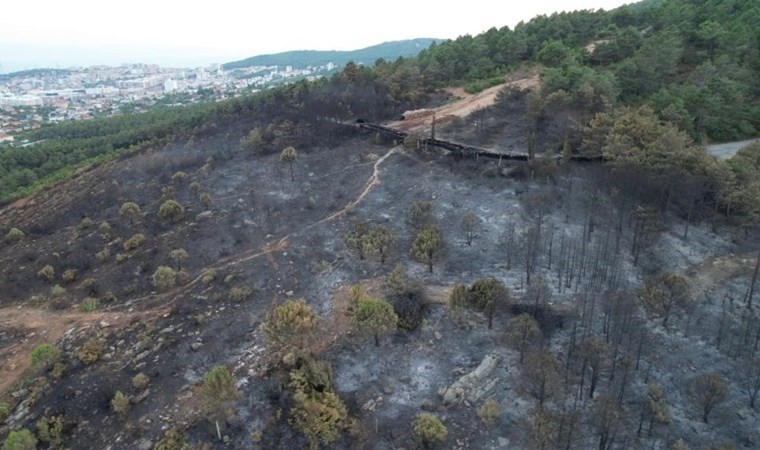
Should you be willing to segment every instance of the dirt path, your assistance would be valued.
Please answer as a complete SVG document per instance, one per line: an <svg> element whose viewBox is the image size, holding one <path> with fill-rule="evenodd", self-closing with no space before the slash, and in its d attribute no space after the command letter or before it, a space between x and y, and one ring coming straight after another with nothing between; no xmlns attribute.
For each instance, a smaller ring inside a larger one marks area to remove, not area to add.
<svg viewBox="0 0 760 450"><path fill-rule="evenodd" d="M749 254L739 255L729 254L708 259L688 269L683 275L690 280L692 295L696 297L709 290L731 279L744 274L749 274L754 267L756 254Z"/></svg>
<svg viewBox="0 0 760 450"><path fill-rule="evenodd" d="M14 342L0 348L0 393L5 392L24 372L30 366L30 353L37 346L43 343L53 343L60 339L71 330L79 330L97 326L101 324L116 328L126 325L134 317L140 315L154 315L156 311L135 313L113 312L97 312L89 313L52 311L27 307L6 307L0 309L0 333L15 337Z"/></svg>
<svg viewBox="0 0 760 450"><path fill-rule="evenodd" d="M499 92L506 87L513 86L523 89L532 89L540 84L540 77L535 69L520 78L497 85L475 94L470 94L460 87L446 89L456 100L436 108L413 112L413 116L401 121L396 121L388 124L389 127L408 131L430 126L433 114L436 116L436 123L445 123L456 117L462 118L479 109L493 105Z"/></svg>

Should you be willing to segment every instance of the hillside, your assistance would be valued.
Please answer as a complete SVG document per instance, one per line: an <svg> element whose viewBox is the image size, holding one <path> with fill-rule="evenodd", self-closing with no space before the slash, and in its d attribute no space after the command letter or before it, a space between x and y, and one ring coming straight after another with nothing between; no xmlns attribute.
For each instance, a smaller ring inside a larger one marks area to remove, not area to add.
<svg viewBox="0 0 760 450"><path fill-rule="evenodd" d="M756 79L750 76L760 42L752 39L755 4L736 0L728 12L712 1L662 0L616 10L560 14L431 46L417 57L382 62L372 68L350 63L329 79L297 83L222 102L57 126L29 132L39 145L0 151L0 289L0 442L12 450L40 447L125 450L326 448L335 449L601 449L725 450L760 447L760 313L757 306L760 268L760 143L750 142L732 156L717 160L704 149L703 140L758 131ZM725 30L713 47L696 35L712 20ZM649 70L654 61L675 71ZM623 67L640 72L624 81ZM741 53L723 41L730 34Z"/></svg>
<svg viewBox="0 0 760 450"><path fill-rule="evenodd" d="M419 38L407 40L387 42L361 49L349 51L328 51L306 50L291 51L273 54L255 56L238 61L225 63L223 66L225 70L229 70L257 66L291 66L295 68L305 68L309 66L322 66L331 62L338 67L342 67L350 61L369 66L374 65L375 61L382 58L391 61L401 57L413 57L439 39Z"/></svg>

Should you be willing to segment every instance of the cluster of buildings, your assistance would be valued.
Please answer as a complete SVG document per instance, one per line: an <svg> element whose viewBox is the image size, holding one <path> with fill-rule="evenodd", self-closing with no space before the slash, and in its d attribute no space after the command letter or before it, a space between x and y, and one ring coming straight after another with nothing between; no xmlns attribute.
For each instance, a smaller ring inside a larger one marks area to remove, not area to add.
<svg viewBox="0 0 760 450"><path fill-rule="evenodd" d="M97 117L109 116L125 112L146 110L158 103L173 105L223 99L301 79L314 79L336 71L336 66L330 63L323 66L295 69L291 66L260 66L226 71L218 64L192 69L168 68L156 65L136 64L65 69L41 69L0 76L0 144L11 142L16 133L37 128L46 123L52 123L68 120L85 120Z"/></svg>

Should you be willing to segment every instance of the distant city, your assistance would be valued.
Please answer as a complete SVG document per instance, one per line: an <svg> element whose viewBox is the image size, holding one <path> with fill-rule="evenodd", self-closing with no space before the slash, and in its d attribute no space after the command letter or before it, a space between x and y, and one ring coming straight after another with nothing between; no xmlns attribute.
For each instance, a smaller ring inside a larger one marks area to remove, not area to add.
<svg viewBox="0 0 760 450"><path fill-rule="evenodd" d="M337 65L330 62L324 65L299 68L291 66L255 66L225 71L220 63L193 69L167 68L156 65L136 64L65 69L37 69L0 76L0 144L23 145L17 138L19 134L48 124L71 120L83 120L145 110L161 106L173 106L205 101L217 101L304 79L312 80L337 71Z"/></svg>

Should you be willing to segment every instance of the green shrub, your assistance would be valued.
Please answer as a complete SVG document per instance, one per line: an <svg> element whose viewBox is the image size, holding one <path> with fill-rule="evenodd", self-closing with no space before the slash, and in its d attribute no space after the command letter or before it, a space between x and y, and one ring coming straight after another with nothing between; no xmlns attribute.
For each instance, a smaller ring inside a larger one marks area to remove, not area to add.
<svg viewBox="0 0 760 450"><path fill-rule="evenodd" d="M20 430L11 431L3 443L2 450L36 450L37 441L36 437L27 429L22 429Z"/></svg>
<svg viewBox="0 0 760 450"><path fill-rule="evenodd" d="M30 355L31 363L35 368L46 369L51 367L60 360L60 352L54 345L47 343L39 345L33 349Z"/></svg>
<svg viewBox="0 0 760 450"><path fill-rule="evenodd" d="M207 208L209 208L213 205L213 201L211 196L209 196L211 195L205 192L200 194L199 199L203 205Z"/></svg>
<svg viewBox="0 0 760 450"><path fill-rule="evenodd" d="M240 398L240 393L235 384L235 380L226 367L220 365L214 367L205 375L200 391L203 411L211 422L223 422L229 419L233 415L232 404Z"/></svg>
<svg viewBox="0 0 760 450"><path fill-rule="evenodd" d="M171 289L175 285L177 276L176 272L170 267L166 266L159 266L156 270L152 276L152 280L153 284L157 289L162 290L166 290Z"/></svg>
<svg viewBox="0 0 760 450"><path fill-rule="evenodd" d="M202 282L207 285L211 284L216 278L218 272L214 269L210 269L206 271L205 271L201 279Z"/></svg>
<svg viewBox="0 0 760 450"><path fill-rule="evenodd" d="M198 196L201 191L201 185L196 181L192 181L189 186L192 192L197 196Z"/></svg>
<svg viewBox="0 0 760 450"><path fill-rule="evenodd" d="M6 235L6 240L10 242L17 242L21 240L25 235L25 233L19 229L14 227L10 229Z"/></svg>
<svg viewBox="0 0 760 450"><path fill-rule="evenodd" d="M37 272L38 278L39 277L49 282L52 282L55 276L55 272L54 268L50 265L45 265L44 267Z"/></svg>
<svg viewBox="0 0 760 450"><path fill-rule="evenodd" d="M65 419L62 415L54 416L49 416L45 415L37 423L38 435L40 440L48 443L50 448L56 449L63 448L63 431L65 423Z"/></svg>
<svg viewBox="0 0 760 450"><path fill-rule="evenodd" d="M184 217L185 210L183 206L174 200L167 200L161 204L159 208L158 215L159 219L172 222L180 220Z"/></svg>
<svg viewBox="0 0 760 450"><path fill-rule="evenodd" d="M46 377L42 376L37 378L36 379L31 387L29 395L27 397L27 402L29 406L35 405L40 398L47 394L51 392L51 387Z"/></svg>
<svg viewBox="0 0 760 450"><path fill-rule="evenodd" d="M100 251L95 254L96 259L101 262L106 262L110 257L110 251L108 247L104 247L103 250Z"/></svg>
<svg viewBox="0 0 760 450"><path fill-rule="evenodd" d="M134 388L141 391L148 387L150 380L148 376L143 373L139 373L133 377L131 381Z"/></svg>
<svg viewBox="0 0 760 450"><path fill-rule="evenodd" d="M501 76L497 76L485 80L475 81L467 84L464 88L465 92L471 94L475 94L480 92L486 89L499 85L505 82L505 78Z"/></svg>
<svg viewBox="0 0 760 450"><path fill-rule="evenodd" d="M188 446L187 438L183 433L175 429L168 429L154 447L154 450L185 450Z"/></svg>
<svg viewBox="0 0 760 450"><path fill-rule="evenodd" d="M83 344L83 345L77 353L77 357L86 364L91 364L97 361L100 357L102 353L103 349L103 344L99 340L95 338L91 338Z"/></svg>
<svg viewBox="0 0 760 450"><path fill-rule="evenodd" d="M86 297L80 305L80 311L87 313L97 311L100 307L100 303L98 299L91 297Z"/></svg>
<svg viewBox="0 0 760 450"><path fill-rule="evenodd" d="M137 233L124 242L123 246L124 250L128 251L132 251L142 246L146 242L146 238L142 233Z"/></svg>
<svg viewBox="0 0 760 450"><path fill-rule="evenodd" d="M110 403L113 410L115 412L124 418L128 414L130 407L130 401L129 397L120 391L117 391L112 399Z"/></svg>
<svg viewBox="0 0 760 450"><path fill-rule="evenodd" d="M182 171L178 171L173 174L171 178L173 182L180 183L181 183L187 178L187 174Z"/></svg>
<svg viewBox="0 0 760 450"><path fill-rule="evenodd" d="M304 352L317 326L317 316L303 298L297 300L289 300L278 306L267 314L262 328L266 334L268 350L273 354L282 358L292 359L289 354L295 355Z"/></svg>
<svg viewBox="0 0 760 450"><path fill-rule="evenodd" d="M133 202L125 202L120 209L120 214L123 216L129 217L130 223L134 223L134 218L140 215L141 211L139 206Z"/></svg>
<svg viewBox="0 0 760 450"><path fill-rule="evenodd" d="M56 284L51 289L51 297L56 298L62 297L67 294L67 290L61 286Z"/></svg>
<svg viewBox="0 0 760 450"><path fill-rule="evenodd" d="M414 435L421 439L425 444L429 445L445 441L448 433L446 428L438 418L428 413L420 413L415 416L412 426L413 428Z"/></svg>
<svg viewBox="0 0 760 450"><path fill-rule="evenodd" d="M175 264L177 264L178 269L181 269L181 263L188 258L188 254L186 250L180 248L171 251L168 256Z"/></svg>
<svg viewBox="0 0 760 450"><path fill-rule="evenodd" d="M92 227L94 224L93 220L88 217L84 217L77 226L77 230L83 230Z"/></svg>
<svg viewBox="0 0 760 450"><path fill-rule="evenodd" d="M100 223L98 228L100 233L102 234L104 239L109 239L112 228L109 222L105 221L104 221Z"/></svg>
<svg viewBox="0 0 760 450"><path fill-rule="evenodd" d="M65 270L61 276L62 280L67 283L70 283L76 280L77 272L76 270L72 269L67 269L69 270Z"/></svg>
<svg viewBox="0 0 760 450"><path fill-rule="evenodd" d="M51 372L51 376L55 379L60 379L63 375L67 366L64 363L60 362L56 362L53 366Z"/></svg>
<svg viewBox="0 0 760 450"><path fill-rule="evenodd" d="M479 407L477 411L478 416L485 424L489 425L494 423L498 418L500 414L500 406L498 402L492 399L488 400Z"/></svg>
<svg viewBox="0 0 760 450"><path fill-rule="evenodd" d="M248 298L252 294L252 290L249 288L233 287L229 293L229 300L236 302L240 302Z"/></svg>
<svg viewBox="0 0 760 450"><path fill-rule="evenodd" d="M10 414L11 410L11 405L5 402L0 401L0 423L4 422Z"/></svg>

